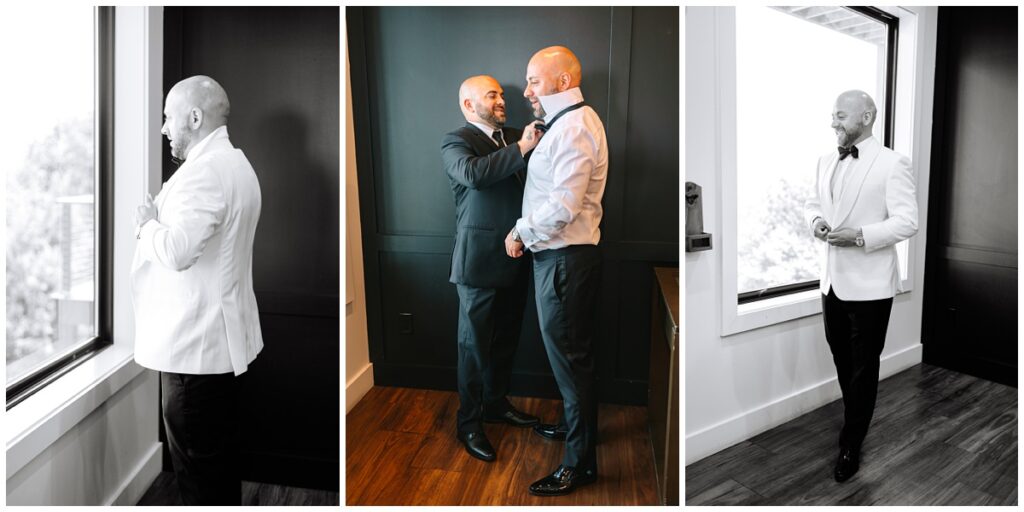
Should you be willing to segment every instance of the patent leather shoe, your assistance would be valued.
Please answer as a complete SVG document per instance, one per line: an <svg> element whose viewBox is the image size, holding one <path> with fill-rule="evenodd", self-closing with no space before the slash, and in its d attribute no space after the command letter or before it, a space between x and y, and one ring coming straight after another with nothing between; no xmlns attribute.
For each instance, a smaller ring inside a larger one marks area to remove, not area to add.
<svg viewBox="0 0 1024 512"><path fill-rule="evenodd" d="M505 423L517 427L527 427L535 425L539 423L539 418L517 410L513 408L509 408L506 412L497 416L484 416L484 423Z"/></svg>
<svg viewBox="0 0 1024 512"><path fill-rule="evenodd" d="M538 424L533 427L533 431L540 436L550 440L561 441L565 440L567 435L567 427L554 424Z"/></svg>
<svg viewBox="0 0 1024 512"><path fill-rule="evenodd" d="M574 491L579 487L593 483L597 480L597 475L595 470L578 471L575 467L560 465L552 474L535 482L529 486L529 492L534 495L541 496L556 496L568 494Z"/></svg>
<svg viewBox="0 0 1024 512"><path fill-rule="evenodd" d="M834 478L836 482L844 482L853 476L859 469L859 453L855 450L847 448L841 448L835 467L834 474Z"/></svg>
<svg viewBox="0 0 1024 512"><path fill-rule="evenodd" d="M469 433L459 433L457 436L458 440L462 443L466 451L472 456L478 459L489 462L496 460L495 450L486 437L483 432L471 432Z"/></svg>

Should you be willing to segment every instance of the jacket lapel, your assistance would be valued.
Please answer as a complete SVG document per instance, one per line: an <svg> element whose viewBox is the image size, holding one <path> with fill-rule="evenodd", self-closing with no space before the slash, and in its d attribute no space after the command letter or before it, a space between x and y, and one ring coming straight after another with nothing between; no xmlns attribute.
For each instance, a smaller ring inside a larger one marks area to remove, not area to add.
<svg viewBox="0 0 1024 512"><path fill-rule="evenodd" d="M835 222L831 225L834 227L841 225L844 220L849 216L862 188L863 184L871 169L880 151L880 145L872 144L868 150L861 152L856 165L851 175L845 180L845 184L840 186L840 195L836 203L836 211Z"/></svg>

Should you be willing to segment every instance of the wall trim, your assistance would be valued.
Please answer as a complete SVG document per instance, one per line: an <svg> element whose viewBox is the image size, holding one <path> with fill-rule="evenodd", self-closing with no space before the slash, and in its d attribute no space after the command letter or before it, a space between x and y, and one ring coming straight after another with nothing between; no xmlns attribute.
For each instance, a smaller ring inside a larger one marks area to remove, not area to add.
<svg viewBox="0 0 1024 512"><path fill-rule="evenodd" d="M368 363L349 380L346 385L346 414L351 411L354 407L368 392L374 386L373 373L373 363Z"/></svg>
<svg viewBox="0 0 1024 512"><path fill-rule="evenodd" d="M837 378L833 377L760 406L686 436L686 455L685 464L688 465L800 416L840 398L840 393ZM920 342L882 358L880 369L880 381L920 363L922 359L922 346Z"/></svg>
<svg viewBox="0 0 1024 512"><path fill-rule="evenodd" d="M115 490L110 499L105 501L104 506L132 506L136 505L161 472L162 460L162 443L156 441L121 485Z"/></svg>

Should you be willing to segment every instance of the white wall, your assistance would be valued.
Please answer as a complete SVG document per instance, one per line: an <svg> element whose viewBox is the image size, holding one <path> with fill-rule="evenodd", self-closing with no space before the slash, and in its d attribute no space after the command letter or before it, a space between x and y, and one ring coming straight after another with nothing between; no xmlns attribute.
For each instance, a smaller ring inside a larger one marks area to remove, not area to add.
<svg viewBox="0 0 1024 512"><path fill-rule="evenodd" d="M148 190L155 194L160 185L160 147L162 52L162 8L118 7L115 18L115 89L114 306L114 344L5 414L6 454L6 505L134 505L159 473L161 464L161 445L158 441L158 374L137 366L132 359L134 339L128 272L135 241L131 212Z"/></svg>
<svg viewBox="0 0 1024 512"><path fill-rule="evenodd" d="M693 462L832 401L841 396L819 314L724 337L720 336L722 264L720 250L722 236L722 209L736 207L720 202L723 136L720 95L731 94L716 81L724 58L731 48L718 46L721 16L729 17L732 8L690 7L685 10L686 114L686 180L702 185L705 231L714 234L716 247L710 251L686 254L685 348L685 398L686 464ZM927 207L928 164L930 150L932 90L934 72L935 8L906 8L917 12L918 33L914 107L914 146L911 156L918 176L919 228L913 260L914 290L895 297L882 364L882 379L921 361L920 345ZM827 118L831 105L822 105L823 119Z"/></svg>
<svg viewBox="0 0 1024 512"><path fill-rule="evenodd" d="M346 273L345 346L346 358L346 412L350 411L373 386L372 364L369 358L368 338L361 236L357 181L354 130L348 56L346 51L345 74L345 121L346 175L345 179Z"/></svg>

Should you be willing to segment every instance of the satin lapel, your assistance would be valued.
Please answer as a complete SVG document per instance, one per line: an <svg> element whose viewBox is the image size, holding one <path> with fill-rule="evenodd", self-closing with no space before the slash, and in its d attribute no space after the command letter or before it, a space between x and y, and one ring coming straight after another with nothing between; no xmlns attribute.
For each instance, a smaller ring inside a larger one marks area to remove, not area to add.
<svg viewBox="0 0 1024 512"><path fill-rule="evenodd" d="M823 175L819 182L819 196L823 214L827 222L834 226L836 224L832 222L834 211L834 204L832 196L830 184L839 162L837 153L834 153L827 161L824 171L818 171Z"/></svg>
<svg viewBox="0 0 1024 512"><path fill-rule="evenodd" d="M863 184L880 152L880 145L874 145L870 151L862 152L854 172L849 176L844 185L840 186L840 196L836 206L836 221L831 225L834 227L840 226L845 219L849 216L862 188Z"/></svg>

